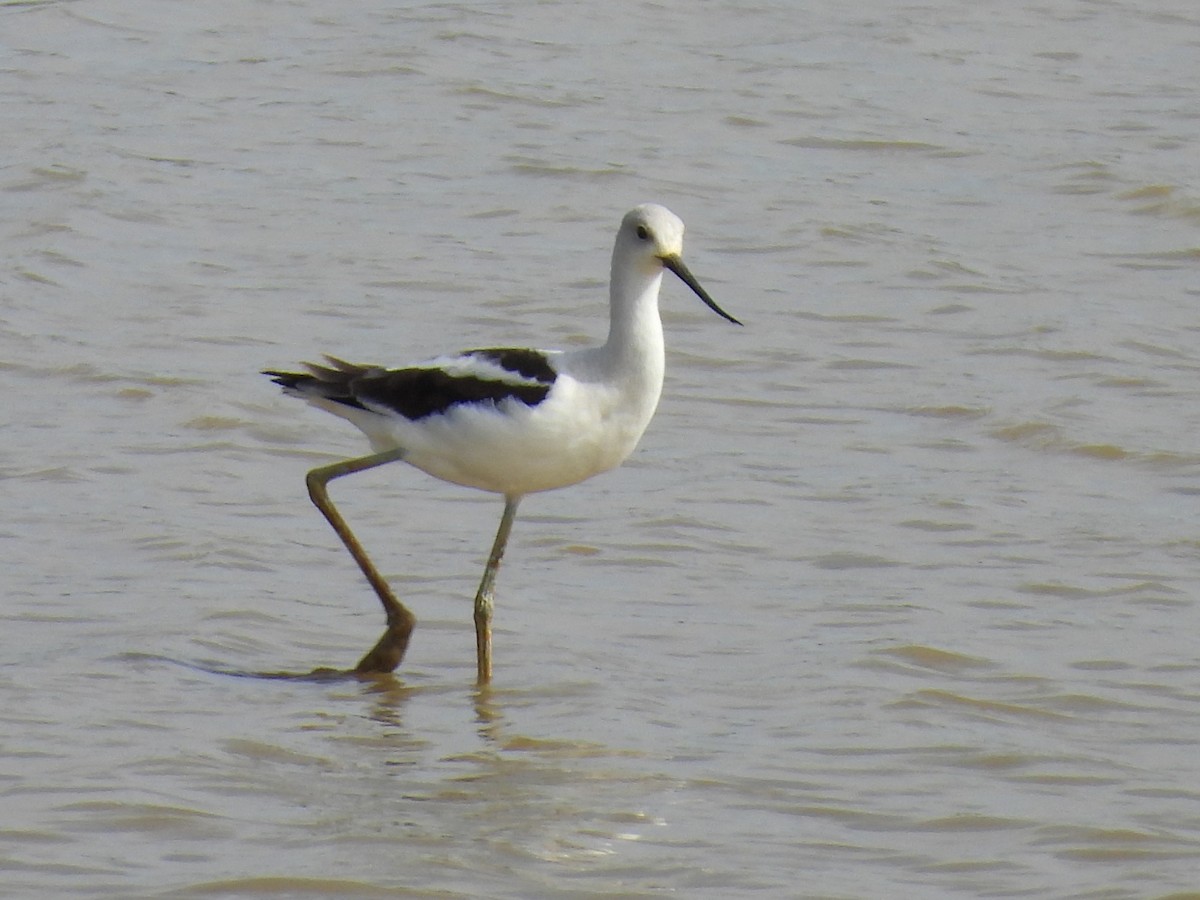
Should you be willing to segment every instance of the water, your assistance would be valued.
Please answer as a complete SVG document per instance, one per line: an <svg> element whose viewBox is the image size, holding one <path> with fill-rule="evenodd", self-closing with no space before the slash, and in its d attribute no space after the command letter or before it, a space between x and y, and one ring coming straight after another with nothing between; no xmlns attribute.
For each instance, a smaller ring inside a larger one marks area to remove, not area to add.
<svg viewBox="0 0 1200 900"><path fill-rule="evenodd" d="M0 721L0 895L19 897L512 897L629 896L1165 898L1200 897L1200 528L1197 114L1200 18L1190 3L1075 2L1021 8L967 3L456 4L160 3L80 0L2 4L0 365L4 386ZM501 503L400 468L364 474L333 489L349 519L421 621L408 658L395 679L311 681L252 677L352 664L382 629L376 601L303 493L306 468L366 449L351 428L284 398L256 371L331 352L393 364L479 344L574 346L602 337L608 255L619 216L643 200L664 202L689 222L688 264L744 330L715 318L677 283L665 289L669 378L660 412L634 458L618 472L525 502L498 586L495 687L475 691L470 602Z"/></svg>

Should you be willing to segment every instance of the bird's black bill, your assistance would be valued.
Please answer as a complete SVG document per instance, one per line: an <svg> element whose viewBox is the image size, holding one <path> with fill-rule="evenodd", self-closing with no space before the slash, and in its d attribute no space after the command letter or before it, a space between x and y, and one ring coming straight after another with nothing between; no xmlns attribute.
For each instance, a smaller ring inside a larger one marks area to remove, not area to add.
<svg viewBox="0 0 1200 900"><path fill-rule="evenodd" d="M662 259L663 265L675 274L712 310L727 320L735 324L742 325L741 322L721 309L703 288L678 256L669 256Z"/></svg>

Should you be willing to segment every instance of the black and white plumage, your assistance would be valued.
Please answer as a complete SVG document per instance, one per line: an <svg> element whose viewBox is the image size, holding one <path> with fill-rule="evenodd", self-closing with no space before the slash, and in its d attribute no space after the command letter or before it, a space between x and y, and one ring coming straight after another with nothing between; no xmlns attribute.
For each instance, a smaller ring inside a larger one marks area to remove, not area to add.
<svg viewBox="0 0 1200 900"><path fill-rule="evenodd" d="M358 671L390 670L400 661L414 619L389 591L323 490L329 479L400 459L442 480L505 495L505 513L475 602L480 682L491 675L490 632L492 586L518 502L526 494L570 485L619 465L633 450L656 410L663 382L665 350L657 300L665 268L677 274L715 313L740 324L716 305L682 262L683 223L665 207L649 204L634 208L624 217L614 245L611 270L609 335L604 345L566 352L523 349L479 349L395 369L347 363L329 356L325 365L306 364L304 373L266 371L287 392L355 424L370 440L374 455L314 470L309 477L310 493L365 572L388 612L390 632L397 617L407 629L400 646L374 660L371 653L359 664Z"/></svg>
<svg viewBox="0 0 1200 900"><path fill-rule="evenodd" d="M435 415L444 415L460 404L496 404L511 398L531 407L545 399L557 376L546 355L537 351L520 349L482 349L466 351L451 363L452 369L440 364L425 364L390 370L380 366L353 364L327 356L328 365L307 364L308 375L273 373L275 382L301 396L318 397L361 410L398 414L408 420L417 421Z"/></svg>

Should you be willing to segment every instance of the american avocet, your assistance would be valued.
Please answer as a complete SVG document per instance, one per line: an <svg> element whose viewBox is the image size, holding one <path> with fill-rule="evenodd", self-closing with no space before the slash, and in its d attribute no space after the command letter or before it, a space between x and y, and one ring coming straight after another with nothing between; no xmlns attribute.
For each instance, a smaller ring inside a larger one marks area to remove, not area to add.
<svg viewBox="0 0 1200 900"><path fill-rule="evenodd" d="M328 497L328 481L400 459L442 480L504 495L504 510L475 600L478 681L485 684L492 677L491 628L494 583L519 502L525 494L572 485L621 464L634 449L652 417L660 397L664 371L664 343L657 301L664 269L672 270L712 311L740 325L714 302L681 260L684 223L663 206L649 204L636 207L624 217L616 238L611 265L609 335L604 345L566 352L525 349L478 349L397 369L352 364L327 356L327 365L305 364L306 373L266 371L286 392L349 421L366 434L374 453L314 469L306 475L310 497L335 530L378 595L387 616L387 632L356 666L359 673L390 672L401 662L416 618L394 595Z"/></svg>

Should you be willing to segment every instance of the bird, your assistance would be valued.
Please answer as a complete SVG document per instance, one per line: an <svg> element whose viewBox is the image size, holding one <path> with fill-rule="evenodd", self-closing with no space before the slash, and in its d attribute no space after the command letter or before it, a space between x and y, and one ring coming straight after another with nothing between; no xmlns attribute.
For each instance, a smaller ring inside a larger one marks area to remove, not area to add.
<svg viewBox="0 0 1200 900"><path fill-rule="evenodd" d="M393 593L329 497L327 484L334 479L401 460L441 480L502 495L505 505L474 602L478 685L492 681L492 627L495 581L520 501L525 495L570 486L618 466L632 453L655 413L664 383L665 347L658 302L664 273L669 270L686 284L707 307L731 323L743 325L714 301L682 261L684 222L661 204L642 204L629 211L621 221L611 257L609 330L604 344L566 351L513 348L473 349L398 368L352 363L327 355L323 364L303 363L301 372L263 370L285 393L350 422L365 434L373 453L315 468L305 477L310 497L351 554L383 605L388 629L352 672L363 675L393 672L401 663L417 620Z"/></svg>

